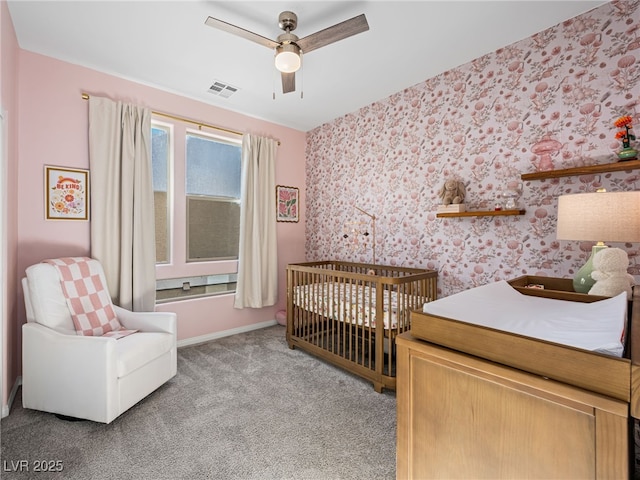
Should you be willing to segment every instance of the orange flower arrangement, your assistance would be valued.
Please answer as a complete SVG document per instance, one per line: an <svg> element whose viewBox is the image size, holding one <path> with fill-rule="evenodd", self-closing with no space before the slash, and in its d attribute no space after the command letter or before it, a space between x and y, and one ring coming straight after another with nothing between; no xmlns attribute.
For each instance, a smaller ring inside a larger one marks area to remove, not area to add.
<svg viewBox="0 0 640 480"><path fill-rule="evenodd" d="M616 134L615 138L622 140L623 148L630 148L630 141L636 138L630 131L632 128L632 117L628 115L619 118L614 122L614 126L620 129L624 128L624 130L619 130Z"/></svg>

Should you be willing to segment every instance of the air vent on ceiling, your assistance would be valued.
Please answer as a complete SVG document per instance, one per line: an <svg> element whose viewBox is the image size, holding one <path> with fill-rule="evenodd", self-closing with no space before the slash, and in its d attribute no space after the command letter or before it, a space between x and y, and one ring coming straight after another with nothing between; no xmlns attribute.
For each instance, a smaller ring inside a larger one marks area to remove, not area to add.
<svg viewBox="0 0 640 480"><path fill-rule="evenodd" d="M223 98L228 98L234 94L239 90L238 88L222 82L215 80L211 86L208 91L213 94L219 96Z"/></svg>

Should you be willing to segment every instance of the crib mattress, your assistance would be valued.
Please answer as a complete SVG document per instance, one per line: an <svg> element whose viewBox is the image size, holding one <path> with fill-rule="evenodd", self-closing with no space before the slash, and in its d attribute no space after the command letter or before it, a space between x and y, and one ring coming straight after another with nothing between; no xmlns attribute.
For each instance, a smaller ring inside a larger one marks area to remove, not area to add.
<svg viewBox="0 0 640 480"><path fill-rule="evenodd" d="M376 286L365 286L361 284L334 282L324 282L301 285L295 287L293 301L295 305L331 319L366 327L375 328L377 323L375 302L376 296ZM383 319L384 329L396 329L398 325L398 293L394 291L385 291L383 295Z"/></svg>
<svg viewBox="0 0 640 480"><path fill-rule="evenodd" d="M627 314L627 299L625 294L591 303L583 303L524 295L520 293L505 281L499 281L494 283L464 291L423 305L423 312L530 337L596 352L621 357L624 349L624 336Z"/></svg>

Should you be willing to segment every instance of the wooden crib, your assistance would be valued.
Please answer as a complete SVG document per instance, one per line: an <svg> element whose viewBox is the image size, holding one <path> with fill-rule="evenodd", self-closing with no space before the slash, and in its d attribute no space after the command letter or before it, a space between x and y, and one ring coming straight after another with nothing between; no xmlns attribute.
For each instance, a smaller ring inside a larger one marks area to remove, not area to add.
<svg viewBox="0 0 640 480"><path fill-rule="evenodd" d="M422 308L423 304L436 299L437 272L432 270L332 261L321 261L287 265L287 330L286 337L290 348L298 347L372 382L376 391L396 388L395 337L410 329L410 311Z"/></svg>

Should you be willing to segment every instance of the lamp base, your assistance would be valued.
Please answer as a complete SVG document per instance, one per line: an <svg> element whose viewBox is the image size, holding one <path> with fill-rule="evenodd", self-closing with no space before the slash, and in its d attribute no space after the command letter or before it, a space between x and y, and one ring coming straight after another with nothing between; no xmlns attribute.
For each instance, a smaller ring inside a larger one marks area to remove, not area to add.
<svg viewBox="0 0 640 480"><path fill-rule="evenodd" d="M573 280L573 287L575 292L580 293L588 293L591 288L595 283L591 276L591 272L593 271L593 260L596 253L601 250L608 247L605 245L594 245L592 248L590 257L584 265L577 272Z"/></svg>

